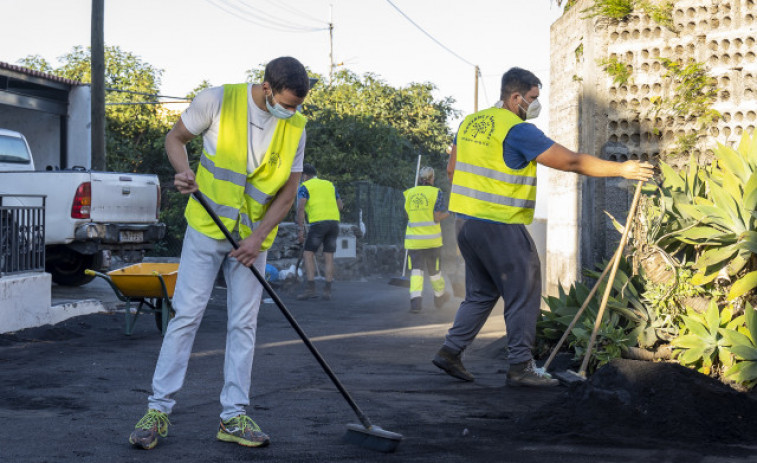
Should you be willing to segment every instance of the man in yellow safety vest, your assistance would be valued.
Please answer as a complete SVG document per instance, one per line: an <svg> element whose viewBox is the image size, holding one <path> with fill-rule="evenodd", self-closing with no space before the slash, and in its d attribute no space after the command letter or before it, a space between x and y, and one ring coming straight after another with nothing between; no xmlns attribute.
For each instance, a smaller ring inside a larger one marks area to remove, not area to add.
<svg viewBox="0 0 757 463"><path fill-rule="evenodd" d="M443 194L439 188L434 187L434 169L427 166L420 170L417 186L404 191L405 203L405 209L408 219L404 244L408 254L407 267L410 271L410 312L419 313L422 309L422 295L424 279L424 271L428 273L434 293L434 300L436 308L441 308L450 296L445 290L445 283L441 271L442 232L440 222L449 216L444 205Z"/></svg>
<svg viewBox="0 0 757 463"><path fill-rule="evenodd" d="M299 300L316 298L315 283L315 254L322 243L325 263L325 284L322 297L328 301L331 297L332 284L334 276L334 256L339 229L340 213L343 207L342 201L332 182L318 178L316 168L306 163L303 168L303 182L298 191L297 215L298 233L298 240L304 243L303 257L307 279L305 291L297 296ZM310 226L305 240L305 217L306 213Z"/></svg>
<svg viewBox="0 0 757 463"><path fill-rule="evenodd" d="M525 226L533 221L536 195L536 164L594 177L621 177L634 180L648 180L653 175L653 166L649 163L630 160L622 163L603 160L588 154L574 152L551 140L533 124L524 121L538 117L540 108L539 97L541 82L532 72L519 68L512 68L502 76L500 100L495 106L467 116L459 127L448 170L453 175L449 210L456 213L457 244L465 261L466 282L465 297L441 348L431 362L451 376L467 381L473 381L474 377L462 366L461 355L477 335L500 297L504 299L510 366L507 375L507 385L538 387L558 385L558 381L535 366L532 354L541 299L540 263L536 248Z"/></svg>
<svg viewBox="0 0 757 463"><path fill-rule="evenodd" d="M262 275L265 271L267 250L272 244L279 223L287 214L294 201L301 174L304 155L306 118L297 110L309 92L310 82L304 66L293 57L279 57L267 63L262 83L226 85L207 89L198 94L168 134L165 143L168 158L176 172L174 184L183 195L199 191L231 232L241 240L239 249L234 250L204 208L190 195L185 215L188 222L173 300L175 315L168 325L154 372L147 413L137 424L128 441L135 446L151 450L167 432L170 414L175 404L174 395L183 384L193 343L220 267L226 280L228 321L224 368L224 386L220 393L221 411L217 439L249 447L266 446L271 440L247 414L258 312L263 288L248 267L254 265ZM202 135L203 150L196 174L190 169L186 147L189 140Z"/></svg>

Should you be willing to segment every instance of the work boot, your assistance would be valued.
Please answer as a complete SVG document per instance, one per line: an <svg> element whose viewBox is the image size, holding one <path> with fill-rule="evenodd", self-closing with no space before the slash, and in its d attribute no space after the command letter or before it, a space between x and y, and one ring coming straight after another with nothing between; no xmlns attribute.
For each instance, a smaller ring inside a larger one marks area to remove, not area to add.
<svg viewBox="0 0 757 463"><path fill-rule="evenodd" d="M449 301L450 297L449 293L445 292L440 296L435 296L434 299L434 303L436 308L439 309L441 308Z"/></svg>
<svg viewBox="0 0 757 463"><path fill-rule="evenodd" d="M307 281L305 291L296 296L298 300L302 300L313 299L318 297L315 290L315 281Z"/></svg>
<svg viewBox="0 0 757 463"><path fill-rule="evenodd" d="M129 438L131 444L148 450L154 448L157 444L159 436L165 438L167 435L167 430L170 423L166 414L154 409L149 409L145 415L136 425Z"/></svg>
<svg viewBox="0 0 757 463"><path fill-rule="evenodd" d="M323 290L322 297L322 299L327 300L331 300L331 290L332 282L327 281Z"/></svg>
<svg viewBox="0 0 757 463"><path fill-rule="evenodd" d="M529 361L510 365L507 375L507 386L544 387L553 387L559 385L559 381L551 377L551 375L542 369L536 367L533 358Z"/></svg>
<svg viewBox="0 0 757 463"><path fill-rule="evenodd" d="M420 313L422 310L422 298L420 297L414 297L416 298L411 298L410 303L410 312L413 313Z"/></svg>
<svg viewBox="0 0 757 463"><path fill-rule="evenodd" d="M446 346L442 346L442 348L437 352L432 361L433 364L444 371L451 376L466 381L474 381L474 376L466 370L461 361L461 357L462 351L456 352L452 349Z"/></svg>
<svg viewBox="0 0 757 463"><path fill-rule="evenodd" d="M220 422L217 439L226 442L232 442L247 447L262 447L270 444L270 439L249 416L243 414L222 422Z"/></svg>

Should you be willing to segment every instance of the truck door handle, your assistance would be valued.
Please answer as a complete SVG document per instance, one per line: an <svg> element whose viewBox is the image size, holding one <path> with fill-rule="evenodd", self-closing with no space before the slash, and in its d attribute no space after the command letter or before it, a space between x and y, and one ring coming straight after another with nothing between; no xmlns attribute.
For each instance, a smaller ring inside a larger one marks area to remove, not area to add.
<svg viewBox="0 0 757 463"><path fill-rule="evenodd" d="M122 195L129 195L130 193L130 188L126 187L123 187L122 190Z"/></svg>

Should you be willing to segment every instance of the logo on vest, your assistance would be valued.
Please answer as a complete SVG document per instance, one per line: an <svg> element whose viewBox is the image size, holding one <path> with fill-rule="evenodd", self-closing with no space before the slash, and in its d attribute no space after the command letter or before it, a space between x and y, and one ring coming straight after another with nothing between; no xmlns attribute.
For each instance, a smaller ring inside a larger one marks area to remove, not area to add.
<svg viewBox="0 0 757 463"><path fill-rule="evenodd" d="M271 152L270 157L268 162L270 167L276 169L281 166L281 158L278 152Z"/></svg>
<svg viewBox="0 0 757 463"><path fill-rule="evenodd" d="M465 127L463 131L463 137L470 140L475 139L482 135L488 139L493 133L495 126L494 116L489 115L478 115L473 118Z"/></svg>
<svg viewBox="0 0 757 463"><path fill-rule="evenodd" d="M421 209L427 208L429 204L428 198L424 195L420 193L416 193L409 197L409 209L412 211L417 211Z"/></svg>

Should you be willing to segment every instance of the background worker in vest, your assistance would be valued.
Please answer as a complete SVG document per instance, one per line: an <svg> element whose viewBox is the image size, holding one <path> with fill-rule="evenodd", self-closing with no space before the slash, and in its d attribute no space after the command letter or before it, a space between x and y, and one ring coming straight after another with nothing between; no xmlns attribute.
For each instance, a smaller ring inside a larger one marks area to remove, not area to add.
<svg viewBox="0 0 757 463"><path fill-rule="evenodd" d="M555 386L559 383L547 373L536 368L532 355L541 300L540 262L535 246L525 226L533 221L536 193L536 162L560 170L596 177L622 177L633 180L647 180L653 176L653 166L647 162L629 161L621 163L603 160L588 154L574 152L548 138L535 126L524 121L537 117L540 109L539 96L541 82L532 72L514 67L502 75L500 100L497 105L466 117L457 132L453 179L449 209L457 214L458 244L465 261L466 275L466 294L443 344L432 362L451 376L468 381L475 379L461 363L461 354L472 342L486 321L499 297L504 299L510 365L506 382L512 386Z"/></svg>
<svg viewBox="0 0 757 463"><path fill-rule="evenodd" d="M440 222L449 216L444 205L443 194L440 189L433 186L435 177L433 168L427 166L420 170L417 186L404 191L405 203L405 209L408 219L404 244L408 252L408 268L410 272L410 312L419 313L422 309L422 295L424 279L424 271L428 272L432 287L434 291L434 300L436 308L441 308L449 299L449 295L445 290L445 282L441 273L441 263L442 235Z"/></svg>
<svg viewBox="0 0 757 463"><path fill-rule="evenodd" d="M299 242L305 242L303 256L307 279L305 291L297 296L298 300L318 298L315 287L315 254L322 243L325 263L325 285L322 296L326 300L330 300L334 271L334 254L339 230L340 212L343 207L342 201L332 182L318 178L316 169L311 165L306 163L303 168L303 182L298 191L297 213L298 235ZM306 213L310 226L305 240L305 217Z"/></svg>
<svg viewBox="0 0 757 463"><path fill-rule="evenodd" d="M212 291L215 278L221 266L226 280L228 321L224 366L224 386L220 393L221 417L217 439L249 447L266 446L270 439L247 414L258 312L263 288L248 267L253 265L264 275L267 251L275 237L278 225L289 211L294 201L301 174L305 144L305 117L296 111L308 94L310 83L304 66L292 57L280 57L267 63L262 84L237 84L207 89L198 94L167 135L165 145L169 160L176 172L174 184L181 193L188 194L199 191L229 229L242 240L235 251L203 207L190 195L185 214L188 222L173 300L175 317L169 322L154 373L148 412L137 424L129 439L133 445L147 449L154 448L159 437L166 437L169 422L168 417L175 404L173 397L183 385L193 342ZM196 174L190 169L186 148L188 142L201 134L203 139L203 154Z"/></svg>

